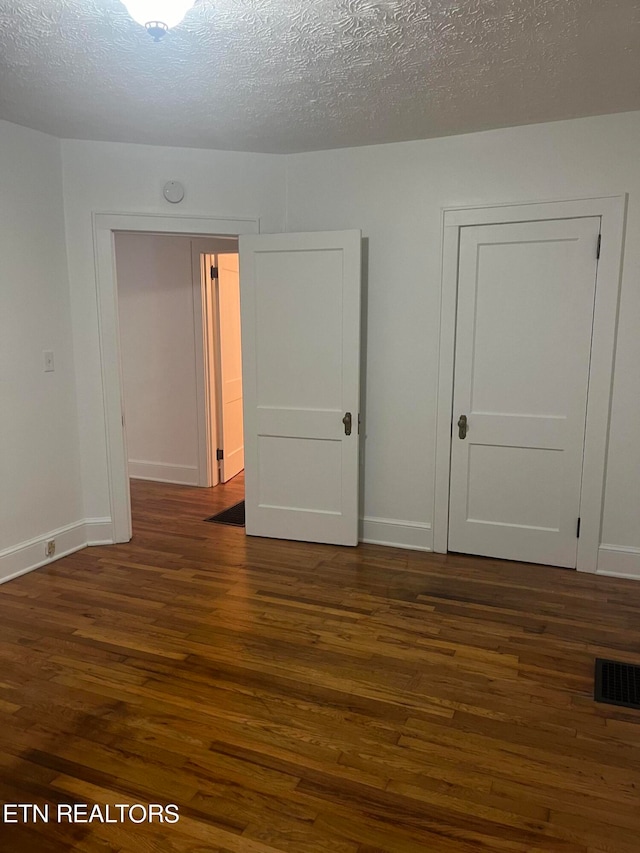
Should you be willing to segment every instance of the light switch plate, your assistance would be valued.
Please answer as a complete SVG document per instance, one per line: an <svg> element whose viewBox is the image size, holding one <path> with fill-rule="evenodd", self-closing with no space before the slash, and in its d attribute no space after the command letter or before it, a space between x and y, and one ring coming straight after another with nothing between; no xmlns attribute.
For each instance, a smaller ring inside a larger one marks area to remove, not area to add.
<svg viewBox="0 0 640 853"><path fill-rule="evenodd" d="M55 372L54 355L53 351L43 351L44 361L44 372Z"/></svg>

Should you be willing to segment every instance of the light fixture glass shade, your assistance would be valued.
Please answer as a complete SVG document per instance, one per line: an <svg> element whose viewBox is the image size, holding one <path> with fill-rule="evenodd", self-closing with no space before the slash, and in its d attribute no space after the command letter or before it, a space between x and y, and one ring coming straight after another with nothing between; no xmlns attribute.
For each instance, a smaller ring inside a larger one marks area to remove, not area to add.
<svg viewBox="0 0 640 853"><path fill-rule="evenodd" d="M195 0L122 0L131 18L142 26L152 23L160 23L169 29L178 25L184 18L189 9L193 7Z"/></svg>

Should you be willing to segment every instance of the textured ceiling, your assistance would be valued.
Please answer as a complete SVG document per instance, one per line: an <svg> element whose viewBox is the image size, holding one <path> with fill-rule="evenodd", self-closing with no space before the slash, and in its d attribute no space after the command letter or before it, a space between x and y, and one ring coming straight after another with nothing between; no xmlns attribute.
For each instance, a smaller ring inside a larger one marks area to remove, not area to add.
<svg viewBox="0 0 640 853"><path fill-rule="evenodd" d="M157 44L129 17L119 0L0 0L0 117L62 137L282 153L448 135L482 129L640 108L640 0L201 0L180 25Z"/></svg>

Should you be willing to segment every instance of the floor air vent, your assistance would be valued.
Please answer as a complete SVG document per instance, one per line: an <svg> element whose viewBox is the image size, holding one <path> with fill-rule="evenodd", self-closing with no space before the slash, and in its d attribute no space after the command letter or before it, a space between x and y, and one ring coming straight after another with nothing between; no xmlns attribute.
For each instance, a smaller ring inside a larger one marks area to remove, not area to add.
<svg viewBox="0 0 640 853"><path fill-rule="evenodd" d="M594 697L596 701L630 708L640 709L640 666L621 662L602 659L596 659Z"/></svg>

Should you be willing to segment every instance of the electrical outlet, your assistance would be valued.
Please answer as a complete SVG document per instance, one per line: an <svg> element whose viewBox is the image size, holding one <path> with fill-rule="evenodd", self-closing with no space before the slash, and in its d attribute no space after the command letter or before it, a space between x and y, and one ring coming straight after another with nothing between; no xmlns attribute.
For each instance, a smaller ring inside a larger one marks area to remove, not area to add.
<svg viewBox="0 0 640 853"><path fill-rule="evenodd" d="M55 554L56 544L55 540L51 540L46 543L45 553L47 557L51 557Z"/></svg>

